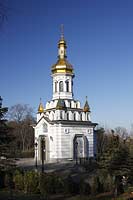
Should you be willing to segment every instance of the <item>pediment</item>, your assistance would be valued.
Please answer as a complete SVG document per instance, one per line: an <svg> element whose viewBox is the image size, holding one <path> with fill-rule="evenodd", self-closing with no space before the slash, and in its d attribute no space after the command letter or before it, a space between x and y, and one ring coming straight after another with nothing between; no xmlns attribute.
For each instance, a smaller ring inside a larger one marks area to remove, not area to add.
<svg viewBox="0 0 133 200"><path fill-rule="evenodd" d="M49 126L49 122L46 120L44 116L38 121L38 122L36 126L36 128L38 128L42 126L44 130L46 130L46 126L47 128ZM47 131L45 131L45 132L46 132Z"/></svg>

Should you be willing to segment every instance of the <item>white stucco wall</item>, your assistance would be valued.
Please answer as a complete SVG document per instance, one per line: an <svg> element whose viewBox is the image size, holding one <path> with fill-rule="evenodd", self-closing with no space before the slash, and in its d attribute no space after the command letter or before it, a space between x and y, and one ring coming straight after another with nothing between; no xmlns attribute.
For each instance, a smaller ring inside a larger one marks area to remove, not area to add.
<svg viewBox="0 0 133 200"><path fill-rule="evenodd" d="M50 161L64 159L73 159L74 153L74 147L73 143L75 135L78 136L78 135L82 136L81 135L86 137L88 141L88 153L89 157L93 157L94 155L94 146L93 148L94 143L93 139L94 137L93 128L89 127L75 126L71 125L72 126L57 124L51 125L47 123L45 119L42 119L36 127L35 130L35 142L38 142L37 152L37 156L40 161L41 157L40 156L41 154L40 150L41 152L40 140L39 138L43 136L45 136L46 139L47 137L47 142L48 144L46 145L47 149L46 150L47 158L46 158L48 162ZM47 125L47 131L43 129L44 124Z"/></svg>

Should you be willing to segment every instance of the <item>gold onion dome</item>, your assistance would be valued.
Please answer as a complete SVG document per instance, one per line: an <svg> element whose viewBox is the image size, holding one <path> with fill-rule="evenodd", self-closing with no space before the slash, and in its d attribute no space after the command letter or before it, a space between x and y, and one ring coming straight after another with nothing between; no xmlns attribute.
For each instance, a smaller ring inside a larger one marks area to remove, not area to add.
<svg viewBox="0 0 133 200"><path fill-rule="evenodd" d="M56 109L61 110L65 109L66 108L65 101L62 99L58 99L57 106L56 104Z"/></svg>
<svg viewBox="0 0 133 200"><path fill-rule="evenodd" d="M42 102L40 102L38 109L38 113L43 113L44 112L44 108ZM40 99L40 101L41 101L41 100Z"/></svg>
<svg viewBox="0 0 133 200"><path fill-rule="evenodd" d="M73 74L73 68L71 64L65 59L58 59L58 62L57 60L56 65L55 63L52 67L52 72L53 74L58 73L68 73Z"/></svg>
<svg viewBox="0 0 133 200"><path fill-rule="evenodd" d="M52 73L52 74L59 73L66 73L73 74L73 67L68 61L66 58L67 58L66 53L66 49L67 47L66 42L64 38L64 33L63 31L65 30L62 30L61 35L61 37L58 43L58 59L56 63L56 64L53 65L51 69Z"/></svg>
<svg viewBox="0 0 133 200"><path fill-rule="evenodd" d="M90 109L87 98L86 96L86 100L83 110L85 112L90 112Z"/></svg>

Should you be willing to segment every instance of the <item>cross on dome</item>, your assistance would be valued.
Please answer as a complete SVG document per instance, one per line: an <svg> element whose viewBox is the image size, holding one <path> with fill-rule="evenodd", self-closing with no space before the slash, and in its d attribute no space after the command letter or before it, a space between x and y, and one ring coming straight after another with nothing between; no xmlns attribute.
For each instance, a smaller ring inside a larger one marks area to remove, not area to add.
<svg viewBox="0 0 133 200"><path fill-rule="evenodd" d="M64 39L64 25L62 23L60 28L61 34L61 39Z"/></svg>

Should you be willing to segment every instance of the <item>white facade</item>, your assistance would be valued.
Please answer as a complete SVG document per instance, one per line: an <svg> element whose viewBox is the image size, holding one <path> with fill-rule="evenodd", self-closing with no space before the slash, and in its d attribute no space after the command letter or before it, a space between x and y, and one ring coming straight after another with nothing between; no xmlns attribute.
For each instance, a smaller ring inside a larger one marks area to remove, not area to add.
<svg viewBox="0 0 133 200"><path fill-rule="evenodd" d="M39 161L41 160L43 155L46 162L54 162L66 159L71 159L71 160L79 158L85 158L94 157L95 151L95 133L94 129L97 124L91 122L90 115L90 110L87 99L83 108L81 107L80 102L74 99L73 92L73 80L74 76L73 69L72 65L66 60L66 43L63 36L62 36L58 44L59 53L58 60L56 64L52 66L53 93L52 100L46 103L45 110L41 102L38 109L37 118L37 123L35 127L34 126L35 132L35 145L36 143L35 155Z"/></svg>

